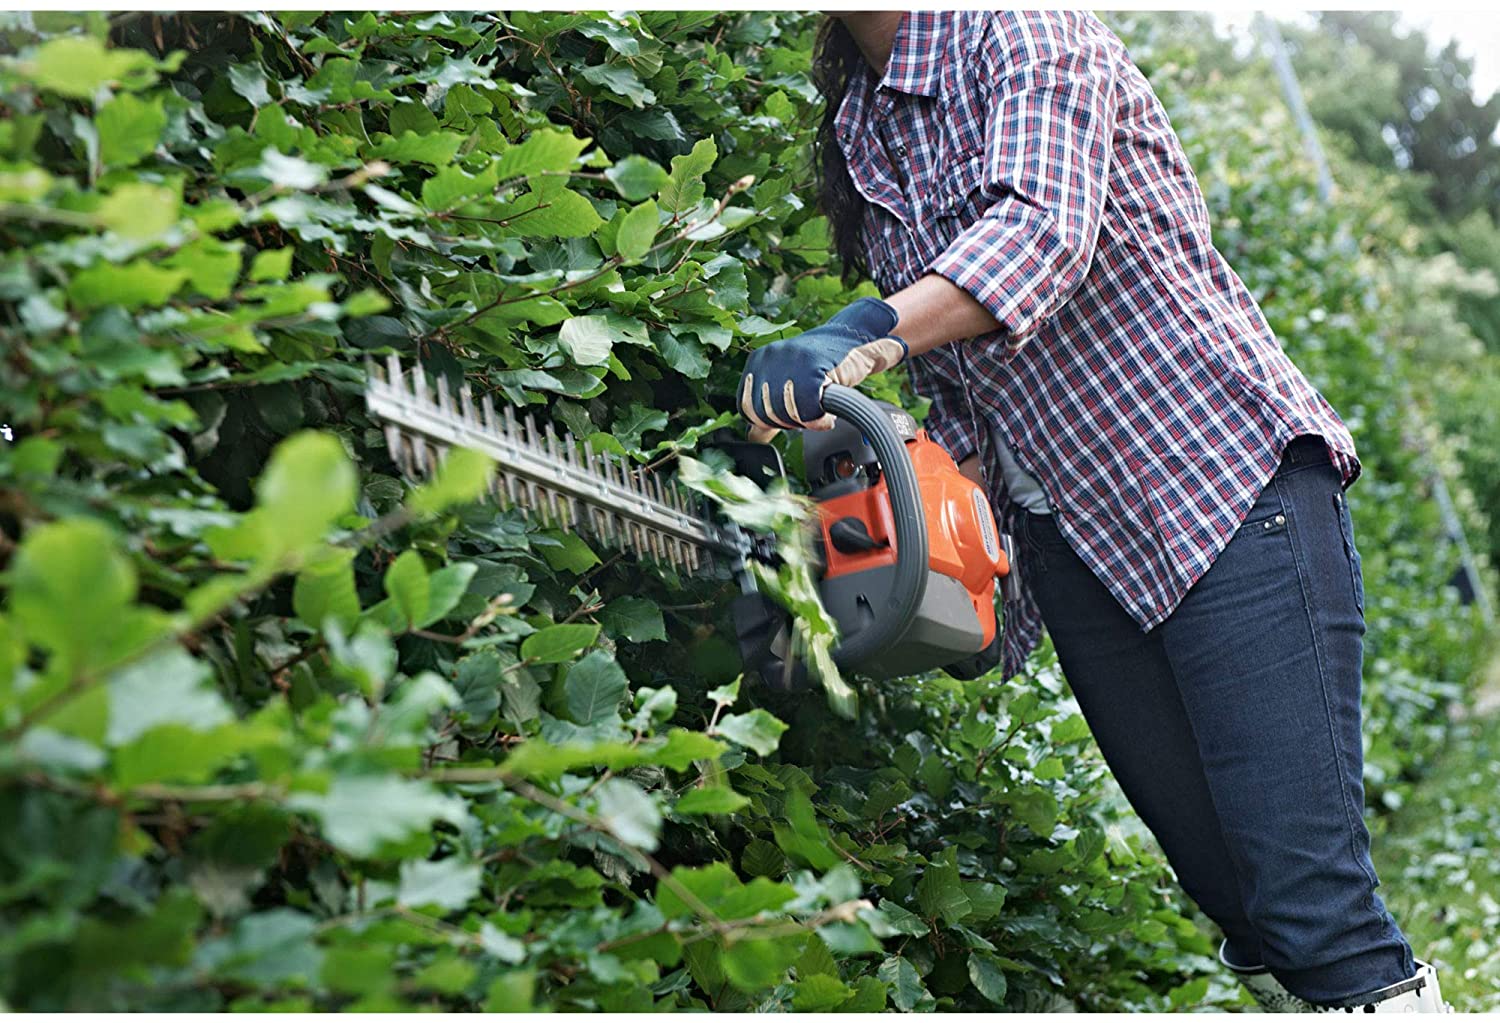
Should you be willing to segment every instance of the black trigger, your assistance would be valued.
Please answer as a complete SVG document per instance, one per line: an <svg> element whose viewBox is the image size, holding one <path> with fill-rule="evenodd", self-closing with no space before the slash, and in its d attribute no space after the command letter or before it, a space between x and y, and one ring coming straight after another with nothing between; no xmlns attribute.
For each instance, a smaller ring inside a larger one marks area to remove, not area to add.
<svg viewBox="0 0 1500 1023"><path fill-rule="evenodd" d="M887 546L871 537L863 520L853 516L848 516L835 521L829 528L829 538L835 549L842 553L849 554L864 552Z"/></svg>

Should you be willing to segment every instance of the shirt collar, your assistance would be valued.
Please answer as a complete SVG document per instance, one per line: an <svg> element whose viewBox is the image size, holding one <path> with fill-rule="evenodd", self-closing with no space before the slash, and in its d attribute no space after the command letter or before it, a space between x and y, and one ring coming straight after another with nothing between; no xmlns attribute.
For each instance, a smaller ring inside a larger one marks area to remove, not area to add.
<svg viewBox="0 0 1500 1023"><path fill-rule="evenodd" d="M910 94L936 97L939 91L945 45L943 13L934 11L908 11L898 27L887 68L878 86Z"/></svg>

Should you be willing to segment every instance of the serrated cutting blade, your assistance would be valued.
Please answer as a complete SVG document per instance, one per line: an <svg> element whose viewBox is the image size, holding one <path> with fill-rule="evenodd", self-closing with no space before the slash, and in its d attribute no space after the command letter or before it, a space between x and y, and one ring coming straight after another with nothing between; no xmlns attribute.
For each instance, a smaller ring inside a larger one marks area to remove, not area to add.
<svg viewBox="0 0 1500 1023"><path fill-rule="evenodd" d="M618 457L591 449L548 421L541 427L531 416L521 417L508 404L497 412L488 394L476 402L467 382L455 402L445 377L439 376L432 390L420 365L406 369L393 354L382 365L367 359L366 405L371 415L382 423L391 455L401 469L415 479L431 474L449 447L469 447L490 456L498 465L490 490L500 504L522 508L548 526L566 529L688 573L699 571L715 554L739 560L745 551L743 534L715 523L704 501L672 479L641 469Z"/></svg>

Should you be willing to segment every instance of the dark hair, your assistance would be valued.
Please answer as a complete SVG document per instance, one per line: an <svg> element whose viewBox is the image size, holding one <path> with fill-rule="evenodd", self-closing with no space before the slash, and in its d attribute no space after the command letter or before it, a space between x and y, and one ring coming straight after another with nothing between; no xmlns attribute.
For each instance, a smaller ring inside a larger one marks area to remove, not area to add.
<svg viewBox="0 0 1500 1023"><path fill-rule="evenodd" d="M817 176L820 207L829 220L834 248L840 260L845 284L850 286L860 277L868 274L868 266L861 238L866 201L854 186L836 135L835 120L852 78L864 69L866 62L853 37L840 18L826 17L816 40L811 78L825 102L824 113L814 141L814 164Z"/></svg>

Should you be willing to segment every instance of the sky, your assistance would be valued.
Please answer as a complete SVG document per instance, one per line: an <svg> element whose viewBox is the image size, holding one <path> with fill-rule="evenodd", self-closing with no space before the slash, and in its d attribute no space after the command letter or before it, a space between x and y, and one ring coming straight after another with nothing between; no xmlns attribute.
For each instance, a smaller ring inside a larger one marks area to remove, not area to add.
<svg viewBox="0 0 1500 1023"><path fill-rule="evenodd" d="M1481 100L1500 89L1500 8L1493 12L1451 9L1429 9L1424 6L1407 3L1378 8L1399 11L1401 23L1411 28L1425 30L1430 40L1439 47L1451 39L1457 39L1460 53L1474 61L1474 91ZM1225 10L1218 13L1220 24L1242 31L1251 30L1254 13L1248 10ZM1275 16L1287 20L1297 20L1300 16L1294 12L1275 10Z"/></svg>
<svg viewBox="0 0 1500 1023"><path fill-rule="evenodd" d="M1474 87L1476 95L1482 99L1500 89L1500 12L1492 13L1446 10L1425 11L1419 8L1405 8L1401 19L1410 26L1424 28L1431 40L1445 42L1450 38L1458 40L1459 52L1475 61Z"/></svg>

